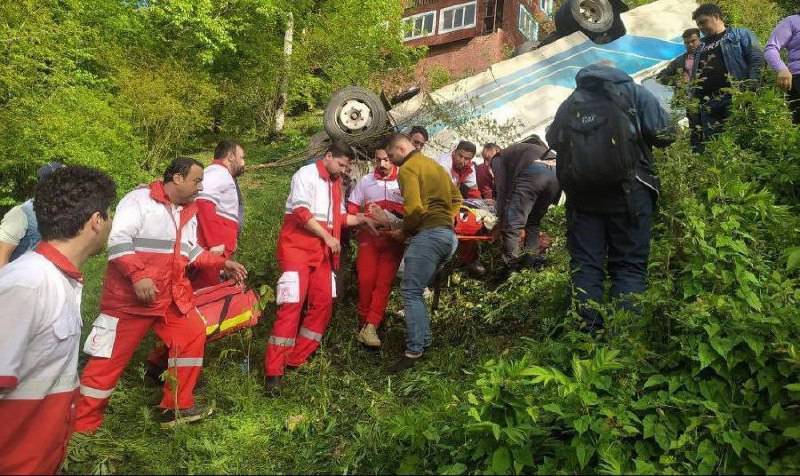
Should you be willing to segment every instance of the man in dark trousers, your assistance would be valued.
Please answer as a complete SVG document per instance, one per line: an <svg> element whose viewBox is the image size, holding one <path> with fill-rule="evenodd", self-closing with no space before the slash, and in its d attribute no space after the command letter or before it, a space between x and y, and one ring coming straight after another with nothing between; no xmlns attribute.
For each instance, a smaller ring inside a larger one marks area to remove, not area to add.
<svg viewBox="0 0 800 476"><path fill-rule="evenodd" d="M523 265L536 266L543 261L538 250L539 226L550 205L557 202L560 192L555 172L551 167L538 161L548 152L547 147L526 143L513 145L501 151L492 159L492 170L495 178L496 206L500 232L503 240L503 257L506 264L511 270L518 269ZM522 245L522 233L524 229L525 235L524 249Z"/></svg>
<svg viewBox="0 0 800 476"><path fill-rule="evenodd" d="M612 283L611 298L624 297L645 291L652 221L658 190L658 180L654 173L650 148L668 146L673 140L673 130L669 114L660 106L656 97L621 70L601 63L581 68L576 77L577 88L560 107L547 134L547 141L557 153L557 170L559 181L567 194L567 241L574 284L579 304L579 311L586 324L586 330L593 333L603 327L603 321L598 311L590 305L590 301L603 302L606 267ZM623 299L622 306L635 310L629 299Z"/></svg>
<svg viewBox="0 0 800 476"><path fill-rule="evenodd" d="M764 61L763 52L756 36L750 29L727 27L723 19L723 13L718 5L707 3L697 8L693 14L693 19L703 34L702 43L695 53L695 58L690 79L693 83L693 96L699 100L699 125L703 141L707 141L720 131L722 125L729 116L732 97L724 90L731 86L729 76L738 81L742 81L746 87L754 88L758 86ZM702 145L694 144L696 150L702 150Z"/></svg>

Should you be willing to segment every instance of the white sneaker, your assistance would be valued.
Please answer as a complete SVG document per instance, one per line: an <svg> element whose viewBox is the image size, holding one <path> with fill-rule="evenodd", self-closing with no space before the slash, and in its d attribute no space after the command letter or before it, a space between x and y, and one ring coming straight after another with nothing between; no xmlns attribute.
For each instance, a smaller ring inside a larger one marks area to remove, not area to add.
<svg viewBox="0 0 800 476"><path fill-rule="evenodd" d="M357 335L357 340L361 343L369 347L381 347L381 342L376 332L376 327L372 324L367 323L361 330Z"/></svg>

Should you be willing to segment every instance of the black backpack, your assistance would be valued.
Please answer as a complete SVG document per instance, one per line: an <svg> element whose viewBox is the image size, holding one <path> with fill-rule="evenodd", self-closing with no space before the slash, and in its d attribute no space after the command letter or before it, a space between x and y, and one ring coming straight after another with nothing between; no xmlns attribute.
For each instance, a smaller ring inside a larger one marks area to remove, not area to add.
<svg viewBox="0 0 800 476"><path fill-rule="evenodd" d="M559 182L567 193L589 194L622 191L627 193L636 176L637 168L643 153L647 154L649 150L643 143L635 108L613 83L607 81L599 91L577 88L570 98L566 110L566 117L559 135L558 144L553 145L558 154L556 170Z"/></svg>

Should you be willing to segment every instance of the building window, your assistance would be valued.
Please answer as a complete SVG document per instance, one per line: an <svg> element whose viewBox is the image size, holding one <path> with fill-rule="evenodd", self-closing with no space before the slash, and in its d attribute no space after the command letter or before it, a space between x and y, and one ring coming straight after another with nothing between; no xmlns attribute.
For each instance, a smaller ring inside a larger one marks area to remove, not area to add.
<svg viewBox="0 0 800 476"><path fill-rule="evenodd" d="M518 20L518 29L528 41L538 41L538 33L539 25L525 6L521 4L520 5Z"/></svg>
<svg viewBox="0 0 800 476"><path fill-rule="evenodd" d="M435 35L434 27L436 20L436 11L431 11L418 14L403 19L404 33L403 41L407 41L415 39Z"/></svg>
<svg viewBox="0 0 800 476"><path fill-rule="evenodd" d="M540 10L544 13L549 16L552 16L553 12L554 4L554 0L540 0L539 3Z"/></svg>
<svg viewBox="0 0 800 476"><path fill-rule="evenodd" d="M474 27L476 23L476 1L451 6L440 10L440 17L439 34L452 31Z"/></svg>

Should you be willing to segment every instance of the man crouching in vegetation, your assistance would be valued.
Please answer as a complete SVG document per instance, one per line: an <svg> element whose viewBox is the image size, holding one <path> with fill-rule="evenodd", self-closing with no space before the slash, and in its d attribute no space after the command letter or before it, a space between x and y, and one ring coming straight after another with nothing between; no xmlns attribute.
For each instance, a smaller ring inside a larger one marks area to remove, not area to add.
<svg viewBox="0 0 800 476"><path fill-rule="evenodd" d="M83 280L79 268L89 257L103 250L111 227L110 208L116 196L116 186L110 178L98 170L84 167L66 167L53 173L39 183L35 198L35 214L42 240L34 250L28 252L0 271L0 327L0 410L0 474L55 474L61 465L71 433L78 387L78 353L82 322L80 308Z"/></svg>
<svg viewBox="0 0 800 476"><path fill-rule="evenodd" d="M392 163L400 167L398 179L404 203L403 229L393 232L395 240L402 241L406 236L411 238L405 256L405 265L401 289L404 302L407 333L406 351L401 359L389 370L393 373L400 372L414 365L423 355L424 350L432 344L430 321L423 295L424 290L431 282L438 268L454 254L458 243L454 230L454 218L462 202L461 193L452 180L447 170L417 150L409 137L403 134L396 134L390 138L386 150Z"/></svg>
<svg viewBox="0 0 800 476"><path fill-rule="evenodd" d="M105 408L122 373L137 347L151 327L169 349L168 372L163 389L161 423L166 429L178 423L200 420L211 413L211 409L195 404L193 390L202 369L206 333L204 322L194 307L192 288L186 272L189 266L218 272L222 269L241 282L246 276L246 271L242 265L206 251L198 243L195 198L202 189L203 166L193 158L179 157L166 168L163 181L152 182L148 188L139 188L127 194L119 203L108 243L108 264L100 306L101 311L85 344L84 351L92 356L82 374L75 429L79 432L93 432L101 425Z"/></svg>
<svg viewBox="0 0 800 476"><path fill-rule="evenodd" d="M277 247L277 258L282 274L278 282L276 295L278 307L276 319L267 346L265 360L266 390L271 396L278 392L286 366L297 367L302 366L318 348L332 315L333 299L336 295L334 271L338 268L341 247L340 238L343 227L365 224L374 229L375 222L362 214L347 215L341 178L354 156L353 148L341 141L335 141L330 145L322 159L301 168L292 177L290 193L286 202L285 213ZM305 315L302 310L307 303Z"/></svg>

